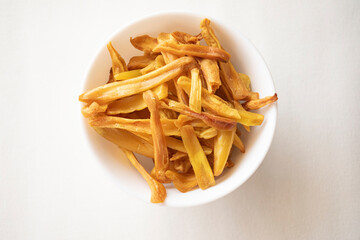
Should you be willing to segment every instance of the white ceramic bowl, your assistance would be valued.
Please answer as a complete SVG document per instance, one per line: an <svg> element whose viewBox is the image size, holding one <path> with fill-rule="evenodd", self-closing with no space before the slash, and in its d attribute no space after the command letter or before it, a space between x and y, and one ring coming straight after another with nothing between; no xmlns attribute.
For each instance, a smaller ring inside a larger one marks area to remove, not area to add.
<svg viewBox="0 0 360 240"><path fill-rule="evenodd" d="M231 55L231 61L237 70L250 76L253 90L259 92L261 96L273 95L275 91L273 82L269 71L263 59L255 47L233 26L226 26L216 19L209 16L191 13L175 12L159 13L144 17L118 29L101 47L90 64L84 80L83 91L85 91L106 83L111 65L111 61L105 44L110 41L127 62L133 55L141 55L141 52L132 47L129 41L130 37L146 34L156 36L161 32L182 31L197 35L200 31L199 22L206 17L211 20L211 24L222 45ZM206 190L197 189L187 193L178 192L172 185L167 186L167 197L164 203L159 205L180 207L193 206L207 203L223 197L233 191L245 182L256 170L263 160L271 144L275 129L277 113L277 103L257 111L265 116L262 126L252 128L251 132L242 136L247 152L243 154L236 150L232 153L231 158L235 164L233 168L225 170L223 174L216 179L216 185ZM123 190L147 202L150 202L150 191L146 182L130 163L118 148L94 132L84 119L84 137L89 142L89 146L103 164L104 168L99 171L105 170ZM153 164L151 160L140 156L140 161L149 172Z"/></svg>

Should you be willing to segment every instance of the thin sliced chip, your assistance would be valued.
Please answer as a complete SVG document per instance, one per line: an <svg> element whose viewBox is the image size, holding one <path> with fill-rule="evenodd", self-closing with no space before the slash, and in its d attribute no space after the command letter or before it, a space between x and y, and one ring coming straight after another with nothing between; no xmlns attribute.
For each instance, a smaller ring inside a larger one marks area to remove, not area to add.
<svg viewBox="0 0 360 240"><path fill-rule="evenodd" d="M200 62L201 69L207 84L207 88L210 93L215 93L216 90L220 87L221 83L220 77L219 68L217 61L208 59L202 59L198 62Z"/></svg>
<svg viewBox="0 0 360 240"><path fill-rule="evenodd" d="M197 134L198 137L204 139L210 139L215 137L216 136L217 136L218 131L214 128L209 127L211 128L206 128L198 133Z"/></svg>
<svg viewBox="0 0 360 240"><path fill-rule="evenodd" d="M132 132L137 132L142 133L151 134L150 123L150 119L130 119L121 117L107 116L97 116L90 119L89 124L90 126L106 128L115 128L128 130ZM180 136L179 129L175 125L176 120L170 119L161 119L161 124L163 128L165 136Z"/></svg>
<svg viewBox="0 0 360 240"><path fill-rule="evenodd" d="M208 113L205 112L197 113L191 110L190 108L183 104L167 99L163 99L161 102L161 107L171 109L180 113L186 115L202 120L202 121L210 126L215 128L219 130L231 130L235 125L236 127L236 122L233 120L218 116Z"/></svg>
<svg viewBox="0 0 360 240"><path fill-rule="evenodd" d="M161 182L166 182L167 180L165 174L166 170L168 170L169 164L169 157L168 153L167 144L164 133L160 118L159 109L159 101L156 95L150 90L143 93L144 100L146 103L150 112L150 124L153 142L154 150L155 175L157 180Z"/></svg>
<svg viewBox="0 0 360 240"><path fill-rule="evenodd" d="M172 32L171 35L179 42L185 44L198 44L201 39L202 39L202 35L200 34L196 36L194 36L190 34L184 32L176 31L177 32Z"/></svg>
<svg viewBox="0 0 360 240"><path fill-rule="evenodd" d="M261 125L264 119L264 116L260 114L247 111L246 111L240 103L236 101L234 101L234 106L238 111L241 117L242 118L237 121L243 125L248 126L254 126Z"/></svg>
<svg viewBox="0 0 360 240"><path fill-rule="evenodd" d="M127 66L128 70L132 70L145 68L147 66L156 59L156 55L152 54L151 55L147 54L148 55L140 56L135 56L131 58L130 59Z"/></svg>
<svg viewBox="0 0 360 240"><path fill-rule="evenodd" d="M220 70L221 68L220 74L222 78L222 83L227 90L232 94L233 99L237 100L241 100L246 98L249 94L249 92L246 88L243 81L242 80L239 76L231 62L230 61L226 63L220 62L219 61Z"/></svg>
<svg viewBox="0 0 360 240"><path fill-rule="evenodd" d="M186 153L186 150L182 141L175 138L174 137L166 136L167 147L177 151L180 152ZM152 140L152 136L149 134L144 133L140 132L131 132L135 135L138 136L148 142L152 144L153 144ZM202 145L202 147L204 151L205 154L208 155L212 153L212 148L207 147Z"/></svg>
<svg viewBox="0 0 360 240"><path fill-rule="evenodd" d="M176 161L174 162L172 162L173 167L177 172L182 173L186 173L190 170L192 166L188 158L188 155L185 159Z"/></svg>
<svg viewBox="0 0 360 240"><path fill-rule="evenodd" d="M137 77L142 75L143 74L139 71L141 70L129 70L131 71L127 71L119 73L114 76L114 79L118 81L121 80L125 80Z"/></svg>
<svg viewBox="0 0 360 240"><path fill-rule="evenodd" d="M151 53L158 43L157 39L149 36L150 35L142 35L134 38L130 38L130 41L133 46L137 49L146 53Z"/></svg>
<svg viewBox="0 0 360 240"><path fill-rule="evenodd" d="M197 180L194 174L181 174L174 171L169 170L166 172L166 176L173 181L175 188L184 193L190 191L197 186Z"/></svg>
<svg viewBox="0 0 360 240"><path fill-rule="evenodd" d="M154 152L153 145L146 141L125 130L120 129L106 128L93 127L94 130L100 135L109 141L120 147L140 154L148 157L153 158L154 156Z"/></svg>
<svg viewBox="0 0 360 240"><path fill-rule="evenodd" d="M202 91L201 81L199 77L199 69L197 68L193 68L191 71L191 88L189 96L189 105L190 109L198 113L202 112L201 111L201 89Z"/></svg>
<svg viewBox="0 0 360 240"><path fill-rule="evenodd" d="M132 152L125 149L122 149L125 154L132 164L136 169L142 176L145 179L149 186L151 191L151 197L150 201L153 203L163 203L166 197L166 190L164 186L149 175L149 174L138 161Z"/></svg>
<svg viewBox="0 0 360 240"><path fill-rule="evenodd" d="M116 82L110 83L93 89L79 96L79 100L83 102L96 101L100 104L110 102L114 100L133 95L150 89L155 87L176 77L181 74L184 70L185 66L194 63L194 59L190 57L184 57L176 60L154 71L144 75L132 79Z"/></svg>
<svg viewBox="0 0 360 240"><path fill-rule="evenodd" d="M166 65L164 58L162 55L160 55L156 57L155 60L155 68L157 69L162 67Z"/></svg>
<svg viewBox="0 0 360 240"><path fill-rule="evenodd" d="M216 36L213 30L210 25L210 20L206 18L202 20L200 24L201 32L203 38L208 45L213 47L222 48L219 41Z"/></svg>
<svg viewBox="0 0 360 240"><path fill-rule="evenodd" d="M182 152L178 151L172 155L170 159L170 161L172 161L183 160L183 159L188 157L188 154L186 152Z"/></svg>
<svg viewBox="0 0 360 240"><path fill-rule="evenodd" d="M167 41L160 43L152 50L155 52L165 52L173 54L177 56L191 56L210 59L217 60L225 62L229 61L230 57L230 54L224 50L223 49L206 46L189 44L178 44L171 41Z"/></svg>
<svg viewBox="0 0 360 240"><path fill-rule="evenodd" d="M195 134L193 127L189 125L184 126L180 129L183 142L189 156L190 161L196 177L197 182L199 186L203 190L214 185L215 181L213 173L208 162L205 154Z"/></svg>
<svg viewBox="0 0 360 240"><path fill-rule="evenodd" d="M128 113L141 110L146 108L147 106L143 99L142 93L123 98L115 101L110 104L109 105L106 112L109 115L115 115L123 113ZM163 99L167 97L168 95L168 88L166 83L164 83L152 89L153 92L157 95L159 99Z"/></svg>
<svg viewBox="0 0 360 240"><path fill-rule="evenodd" d="M115 77L115 75L125 71L127 71L127 69L126 64L124 60L117 51L116 51L111 42L110 41L107 45L108 50L110 54L112 61L112 73L113 73Z"/></svg>
<svg viewBox="0 0 360 240"><path fill-rule="evenodd" d="M222 173L230 153L231 148L234 141L234 137L236 129L235 127L232 131L218 131L218 133L216 137L215 136L214 147L214 176L218 176Z"/></svg>
<svg viewBox="0 0 360 240"><path fill-rule="evenodd" d="M222 116L227 118L236 119L236 120L241 118L237 110L235 109L228 103L219 97L213 94L212 94L204 88L203 87L201 93L202 99L201 103L203 107L212 113L218 115L218 116ZM185 90L185 92L189 93L191 86L190 79L184 76L180 76L178 80L178 84Z"/></svg>
<svg viewBox="0 0 360 240"><path fill-rule="evenodd" d="M92 102L91 104L88 104L83 107L81 111L84 117L89 118L87 117L91 117L99 113L103 113L107 111L108 106L107 104L101 105L96 102Z"/></svg>
<svg viewBox="0 0 360 240"><path fill-rule="evenodd" d="M255 110L261 108L278 100L277 94L276 93L272 96L268 96L264 98L256 100L252 100L248 101L243 104L243 107L248 110Z"/></svg>
<svg viewBox="0 0 360 240"><path fill-rule="evenodd" d="M192 125L194 127L201 127L205 128L209 126L201 120L196 118L191 117L187 115L180 114L175 122L175 125L179 128L180 128L185 125Z"/></svg>

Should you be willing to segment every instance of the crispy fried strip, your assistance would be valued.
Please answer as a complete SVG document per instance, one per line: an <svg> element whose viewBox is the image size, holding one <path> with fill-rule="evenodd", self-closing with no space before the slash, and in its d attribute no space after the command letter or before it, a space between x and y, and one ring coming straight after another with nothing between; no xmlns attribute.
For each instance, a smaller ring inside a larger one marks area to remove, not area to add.
<svg viewBox="0 0 360 240"><path fill-rule="evenodd" d="M179 151L177 152L181 152L186 153L186 150L182 141L172 137L168 136L166 136L167 147ZM152 144L153 144L151 135L137 132L133 132L133 134L134 134L145 140ZM208 155L212 153L212 148L210 148L206 146L202 146L203 149L205 154Z"/></svg>
<svg viewBox="0 0 360 240"><path fill-rule="evenodd" d="M137 49L146 53L151 53L158 43L157 39L152 37L148 35L142 35L134 38L130 38L130 41L133 46Z"/></svg>
<svg viewBox="0 0 360 240"><path fill-rule="evenodd" d="M230 119L225 118L208 113L205 112L197 113L191 110L190 108L183 104L167 99L163 99L161 102L161 107L171 109L180 113L183 114L196 118L200 119L205 123L219 130L229 130L233 128L236 124L236 122Z"/></svg>
<svg viewBox="0 0 360 240"><path fill-rule="evenodd" d="M189 125L184 126L180 129L183 142L189 156L190 162L193 168L196 178L198 184L201 189L205 189L214 185L215 181L213 173L208 162L205 154L195 134L193 127Z"/></svg>
<svg viewBox="0 0 360 240"><path fill-rule="evenodd" d="M127 71L127 69L126 64L124 60L117 51L116 51L111 42L110 41L107 45L108 50L110 54L112 61L112 71L114 76L122 72Z"/></svg>
<svg viewBox="0 0 360 240"><path fill-rule="evenodd" d="M143 167L138 161L132 152L125 149L122 149L122 150L135 168L142 176L145 179L149 186L151 191L151 200L149 200L153 203L159 203L164 202L164 201L166 197L166 190L164 186L153 178L150 175Z"/></svg>
<svg viewBox="0 0 360 240"><path fill-rule="evenodd" d="M167 140L168 147L181 152L185 152L186 154L186 150L182 141L175 138L170 137L166 137L166 142ZM212 149L205 146L202 146L204 151L206 155L208 155L212 153Z"/></svg>
<svg viewBox="0 0 360 240"><path fill-rule="evenodd" d="M214 147L214 176L218 176L222 173L230 153L231 148L234 141L234 137L236 129L235 127L232 131L218 131L218 133L216 137L215 136Z"/></svg>
<svg viewBox="0 0 360 240"><path fill-rule="evenodd" d="M222 116L227 118L236 119L236 120L241 118L237 110L233 108L226 102L224 100L217 96L212 94L204 88L202 88L201 94L202 98L201 105L206 109L217 115ZM191 80L186 77L182 76L178 78L178 83L185 91L185 92L189 93L191 86L190 81Z"/></svg>
<svg viewBox="0 0 360 240"><path fill-rule="evenodd" d="M243 81L235 70L233 66L230 61L225 63L223 62L219 62L220 70L221 68L222 83L227 89L228 91L232 93L232 97L236 100L244 99L248 96L249 92L246 88ZM209 46L218 48L223 49L220 44L213 30L210 25L210 19L203 19L200 25L201 27L201 32L206 42Z"/></svg>
<svg viewBox="0 0 360 240"><path fill-rule="evenodd" d="M149 90L145 92L144 91L143 96L144 100L147 105L150 112L150 124L153 142L154 150L155 175L158 181L162 182L166 182L166 178L165 173L169 166L169 157L168 153L167 144L162 126L160 119L159 108L159 101L156 95L150 90Z"/></svg>
<svg viewBox="0 0 360 240"><path fill-rule="evenodd" d="M209 126L201 120L196 118L191 117L187 115L180 114L175 122L175 125L179 128L180 128L185 125L192 125L194 127L201 127L205 128Z"/></svg>
<svg viewBox="0 0 360 240"><path fill-rule="evenodd" d="M242 153L245 153L245 148L243 143L239 136L236 134L235 133L234 138L233 145L237 147Z"/></svg>
<svg viewBox="0 0 360 240"><path fill-rule="evenodd" d="M118 81L121 80L125 80L137 77L142 75L143 74L139 71L141 70L129 70L131 71L127 71L119 73L114 76L114 79Z"/></svg>
<svg viewBox="0 0 360 240"><path fill-rule="evenodd" d="M174 171L169 170L166 172L166 176L173 181L174 185L179 191L184 193L189 191L196 187L197 185L197 180L194 174L181 174Z"/></svg>
<svg viewBox="0 0 360 240"><path fill-rule="evenodd" d="M188 154L186 152L176 151L178 152L174 153L170 159L170 161L174 161L181 160L186 157L188 157Z"/></svg>
<svg viewBox="0 0 360 240"><path fill-rule="evenodd" d="M190 34L184 32L176 31L174 32L172 32L171 35L179 42L185 44L198 44L201 39L202 39L202 35L200 34L199 34L196 36L194 36Z"/></svg>
<svg viewBox="0 0 360 240"><path fill-rule="evenodd" d="M156 69L156 64L154 60L153 62L152 62L147 66L144 68L140 70L140 73L143 75L153 71Z"/></svg>
<svg viewBox="0 0 360 240"><path fill-rule="evenodd" d="M197 132L197 136L200 138L206 139L210 139L214 137L218 134L218 131L214 128L208 128L204 130L199 132L198 134Z"/></svg>
<svg viewBox="0 0 360 240"><path fill-rule="evenodd" d="M241 100L246 98L249 94L249 92L246 88L243 81L242 81L231 62L230 61L226 63L220 62L219 61L219 65L221 70L222 82L223 84L232 95L233 99L237 100Z"/></svg>
<svg viewBox="0 0 360 240"><path fill-rule="evenodd" d="M158 69L166 65L164 61L164 59L162 55L158 55L155 59L155 61L151 62L149 65L142 69L140 71L141 74L145 74L155 70L156 69Z"/></svg>
<svg viewBox="0 0 360 240"><path fill-rule="evenodd" d="M206 18L202 20L200 24L201 32L203 38L208 45L213 47L222 48L213 30L210 25L210 20Z"/></svg>
<svg viewBox="0 0 360 240"><path fill-rule="evenodd" d="M147 157L153 158L154 156L154 152L153 145L146 141L125 130L120 129L106 128L93 127L96 132L103 137L109 141L122 148L124 148L134 152L138 153Z"/></svg>
<svg viewBox="0 0 360 240"><path fill-rule="evenodd" d="M202 88L201 85L201 81L199 77L199 69L197 68L193 68L191 71L191 88L189 96L189 105L190 109L198 113L201 113L201 92Z"/></svg>
<svg viewBox="0 0 360 240"><path fill-rule="evenodd" d="M106 112L108 105L107 104L101 105L100 106L97 102L93 102L90 104L88 104L83 107L81 111L84 117L87 118L92 116L96 114Z"/></svg>
<svg viewBox="0 0 360 240"><path fill-rule="evenodd" d="M100 104L109 102L118 99L136 94L150 89L159 85L176 77L182 73L185 66L189 64L194 63L194 59L190 57L184 57L176 60L154 71L136 78L131 79L118 82L113 82L93 89L79 96L79 100L83 102L97 101Z"/></svg>
<svg viewBox="0 0 360 240"><path fill-rule="evenodd" d="M160 55L156 57L155 60L155 68L157 69L162 67L166 65L164 58L162 55Z"/></svg>
<svg viewBox="0 0 360 240"><path fill-rule="evenodd" d="M153 55L136 56L132 57L129 61L127 66L128 70L132 70L145 68L147 66L153 61L155 60L156 56L157 55L151 54Z"/></svg>
<svg viewBox="0 0 360 240"><path fill-rule="evenodd" d="M173 54L177 56L193 56L197 57L210 59L217 60L225 62L229 61L230 57L230 54L224 50L219 48L199 45L187 44L178 44L171 41L166 41L161 43L160 43L152 50L155 52L165 52Z"/></svg>
<svg viewBox="0 0 360 240"><path fill-rule="evenodd" d="M132 132L137 132L142 133L151 134L150 123L150 119L131 119L119 117L109 116L97 116L89 120L89 124L90 126L106 128L112 128L125 129ZM179 129L175 125L176 120L170 119L161 119L161 124L163 128L164 134L167 136L180 136Z"/></svg>
<svg viewBox="0 0 360 240"><path fill-rule="evenodd" d="M251 100L244 103L243 106L246 110L255 110L261 108L278 100L277 94L276 93L272 96L268 96L264 98L256 100Z"/></svg>
<svg viewBox="0 0 360 240"><path fill-rule="evenodd" d="M220 77L219 68L217 61L208 59L200 59L200 63L201 69L207 84L207 88L210 93L215 93L216 90L220 87L221 83Z"/></svg>
<svg viewBox="0 0 360 240"><path fill-rule="evenodd" d="M234 106L238 111L238 112L241 117L242 118L238 120L238 122L245 126L254 126L261 125L264 119L264 116L260 114L247 111L246 111L240 103L236 101L233 101L234 105Z"/></svg>
<svg viewBox="0 0 360 240"><path fill-rule="evenodd" d="M109 105L106 112L108 115L116 115L122 113L128 113L141 110L146 108L147 106L143 99L142 93L140 93L135 95L123 98L115 101L109 104ZM167 83L164 83L152 89L159 99L163 99L167 97L168 95L168 90Z"/></svg>
<svg viewBox="0 0 360 240"><path fill-rule="evenodd" d="M177 85L176 79L173 79L173 84L175 88L176 92L177 99L178 101L187 105L188 105L188 99L186 95L182 89ZM171 41L175 43L176 43L176 40L171 34L167 33L160 33L157 38L159 43L162 43L166 41ZM168 64L178 58L179 57L170 53L165 52L161 52L162 55L164 59L165 64Z"/></svg>
<svg viewBox="0 0 360 240"><path fill-rule="evenodd" d="M185 159L176 161L174 162L172 162L173 167L177 172L182 173L187 173L190 169L192 167L190 162L188 158L188 155Z"/></svg>
<svg viewBox="0 0 360 240"><path fill-rule="evenodd" d="M171 34L167 33L160 33L157 38L158 44L160 44L164 42L169 41L176 43L176 40ZM177 56L170 53L165 52L161 52L162 56L163 55L165 63L168 64L178 58Z"/></svg>

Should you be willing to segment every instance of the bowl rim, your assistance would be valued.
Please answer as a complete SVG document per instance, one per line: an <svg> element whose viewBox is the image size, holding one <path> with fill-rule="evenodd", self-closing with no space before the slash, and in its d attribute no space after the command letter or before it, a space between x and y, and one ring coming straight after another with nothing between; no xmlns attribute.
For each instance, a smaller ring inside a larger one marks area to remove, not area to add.
<svg viewBox="0 0 360 240"><path fill-rule="evenodd" d="M265 68L269 75L274 92L276 92L275 84L269 68L263 56L253 43L242 33L237 29L230 29L224 21L212 15L206 14L206 16L200 12L179 10L165 11L164 10L148 14L138 17L119 27L108 36L97 49L95 53L91 58L86 68L81 84L81 92L87 91L86 86L92 68L95 67L96 60L102 52L103 48L109 41L113 39L122 31L138 22L157 17L165 17L171 15L178 15L202 18L208 18L223 28L227 31L233 31L240 35L247 44L254 49L256 53L264 64ZM236 182L218 194L214 194L207 198L200 198L190 204L179 204L181 205L164 203L156 204L150 204L155 206L178 207L192 207L207 204L226 196L234 191L250 179L259 168L263 162L272 144L275 133L278 115L278 103L274 102L269 108L273 108L274 119L271 123L267 145L263 147L264 150L258 158L260 159L253 169L248 171L242 181ZM88 135L88 127L84 118L80 111L79 115L81 121L82 129L88 145L95 154L95 150L92 146L93 144ZM120 189L137 198L140 198L135 194L120 184ZM80 102L80 109L84 104ZM144 198L140 199L144 201ZM150 203L148 200L146 203Z"/></svg>

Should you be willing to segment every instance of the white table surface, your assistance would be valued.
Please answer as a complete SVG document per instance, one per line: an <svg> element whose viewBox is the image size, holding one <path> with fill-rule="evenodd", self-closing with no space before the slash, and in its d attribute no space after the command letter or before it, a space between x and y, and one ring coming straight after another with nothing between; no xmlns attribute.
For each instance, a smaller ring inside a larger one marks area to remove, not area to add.
<svg viewBox="0 0 360 240"><path fill-rule="evenodd" d="M279 1L194 1L101 1L3 1L0 5L0 102L2 111L0 121L0 239L233 239L360 239L360 106L360 2L356 0L342 1ZM226 197L206 205L190 208L165 208L145 203L123 192L106 176L93 174L99 165L87 163L94 157L90 152L77 151L83 144L77 120L79 109L77 98L81 90L83 75L92 56L109 35L123 24L142 16L160 10L191 10L217 17L240 31L254 43L263 55L273 75L279 97L279 113L277 129L271 149L258 171L241 187Z"/></svg>

